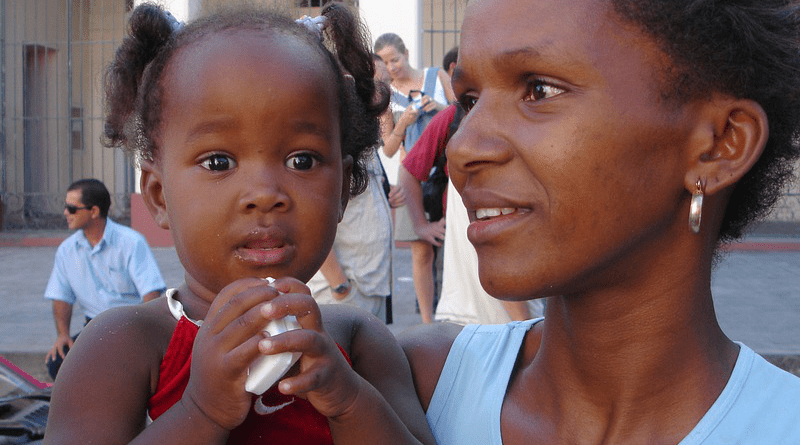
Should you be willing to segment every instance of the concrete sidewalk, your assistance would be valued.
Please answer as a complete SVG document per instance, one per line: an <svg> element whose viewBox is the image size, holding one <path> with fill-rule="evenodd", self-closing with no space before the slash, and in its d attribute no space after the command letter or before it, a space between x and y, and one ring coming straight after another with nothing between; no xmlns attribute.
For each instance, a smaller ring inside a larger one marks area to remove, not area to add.
<svg viewBox="0 0 800 445"><path fill-rule="evenodd" d="M714 273L712 284L716 308L722 327L729 337L743 342L775 363L800 375L800 239L757 237L733 247ZM42 297L53 264L56 247L68 232L9 233L0 231L0 353L37 378L42 378L43 367L38 367L55 337L50 303ZM394 322L389 328L396 333L420 322L419 315L415 313L415 301L411 272L410 250L398 247L394 256L395 289L393 302ZM183 282L183 269L173 248L152 248L168 287ZM82 312L76 308L73 319L73 327L82 326Z"/></svg>

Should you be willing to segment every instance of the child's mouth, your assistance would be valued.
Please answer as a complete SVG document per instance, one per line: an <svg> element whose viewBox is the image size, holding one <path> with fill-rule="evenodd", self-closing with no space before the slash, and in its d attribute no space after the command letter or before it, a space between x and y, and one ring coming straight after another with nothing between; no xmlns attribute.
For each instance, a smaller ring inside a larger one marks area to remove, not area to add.
<svg viewBox="0 0 800 445"><path fill-rule="evenodd" d="M254 263L260 266L266 266L286 263L291 257L295 247L285 242L282 238L274 236L264 236L264 234L259 234L259 236L254 236L236 249L235 254L239 259L249 263Z"/></svg>

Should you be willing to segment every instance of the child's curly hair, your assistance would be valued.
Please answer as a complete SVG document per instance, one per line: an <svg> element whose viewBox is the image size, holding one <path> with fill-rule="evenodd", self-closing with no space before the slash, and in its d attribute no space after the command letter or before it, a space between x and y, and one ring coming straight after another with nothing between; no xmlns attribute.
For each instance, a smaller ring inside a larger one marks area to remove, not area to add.
<svg viewBox="0 0 800 445"><path fill-rule="evenodd" d="M142 159L156 159L159 151L157 141L162 119L163 77L167 64L179 50L212 34L233 30L249 30L268 31L295 36L317 50L334 75L338 96L342 154L351 155L354 161L350 188L351 194L356 195L365 189L368 179L364 163L367 153L380 142L379 117L388 105L389 95L386 86L373 80L374 70L368 37L364 28L347 7L332 1L324 7L322 13L328 22L322 39L314 32L281 12L259 9L252 6L239 7L203 17L182 28L159 5L143 3L134 10L129 20L130 32L117 51L105 74L105 95L106 115L103 144L110 147L122 147L128 152Z"/></svg>
<svg viewBox="0 0 800 445"><path fill-rule="evenodd" d="M765 111L769 121L769 137L763 153L757 163L735 186L722 223L719 240L722 244L741 237L750 224L766 216L781 195L787 182L793 179L794 162L800 154L800 6L796 0L612 0L613 8L621 18L639 27L656 41L671 59L672 64L661 79L663 98L676 103L685 103L718 92L737 98L747 98L759 103Z"/></svg>

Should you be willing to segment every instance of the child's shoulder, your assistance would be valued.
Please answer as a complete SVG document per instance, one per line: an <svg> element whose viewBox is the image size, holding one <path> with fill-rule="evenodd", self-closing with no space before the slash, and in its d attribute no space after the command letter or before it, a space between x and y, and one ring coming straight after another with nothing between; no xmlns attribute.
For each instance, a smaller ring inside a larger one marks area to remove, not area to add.
<svg viewBox="0 0 800 445"><path fill-rule="evenodd" d="M353 342L384 338L388 334L394 342L392 334L378 318L367 312L355 306L344 304L321 304L319 307L325 329L334 341L350 355L352 355Z"/></svg>
<svg viewBox="0 0 800 445"><path fill-rule="evenodd" d="M84 329L78 338L85 343L91 343L91 349L114 349L134 352L152 351L163 356L177 322L171 315L167 306L166 298L161 297L146 303L132 306L122 306L109 309L96 316Z"/></svg>
<svg viewBox="0 0 800 445"><path fill-rule="evenodd" d="M418 395L423 406L426 410L451 348L456 338L462 330L463 326L445 322L439 322L430 324L420 325L410 328L398 335L398 340L409 362Z"/></svg>

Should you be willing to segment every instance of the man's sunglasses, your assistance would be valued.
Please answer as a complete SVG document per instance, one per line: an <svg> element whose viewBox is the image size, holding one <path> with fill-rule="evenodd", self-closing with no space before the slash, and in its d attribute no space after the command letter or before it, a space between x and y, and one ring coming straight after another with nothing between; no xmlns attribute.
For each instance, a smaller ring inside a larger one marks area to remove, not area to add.
<svg viewBox="0 0 800 445"><path fill-rule="evenodd" d="M66 203L64 208L68 211L69 214L74 214L79 210L91 209L90 208L92 207L80 207L68 204L67 205Z"/></svg>

